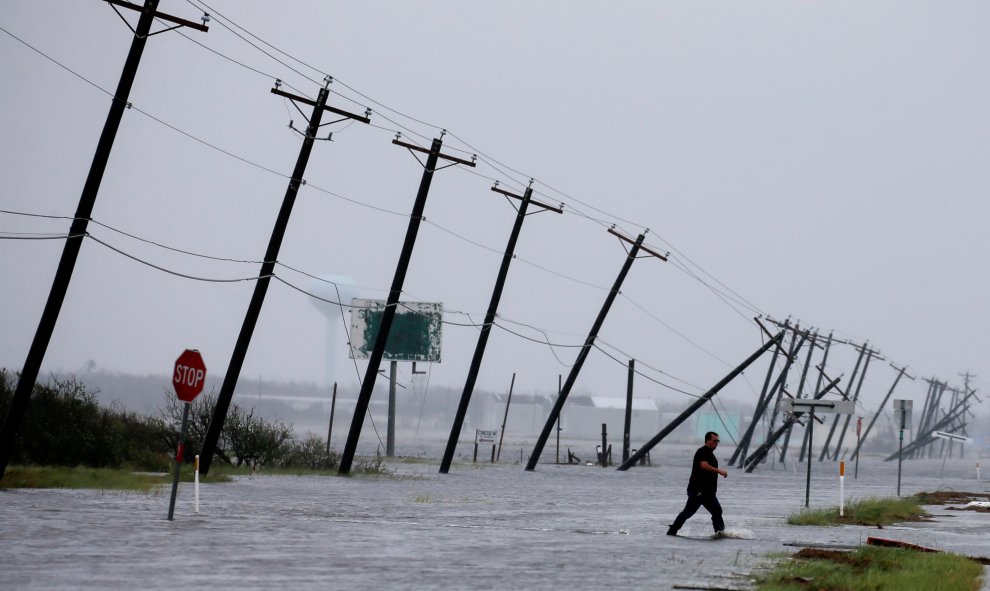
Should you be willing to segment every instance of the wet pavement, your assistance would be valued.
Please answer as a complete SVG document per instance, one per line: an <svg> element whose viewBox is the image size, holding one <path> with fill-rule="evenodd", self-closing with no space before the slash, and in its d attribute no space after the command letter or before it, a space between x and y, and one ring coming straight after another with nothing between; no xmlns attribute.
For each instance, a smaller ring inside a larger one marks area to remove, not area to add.
<svg viewBox="0 0 990 591"><path fill-rule="evenodd" d="M155 494L60 490L12 490L0 492L0 519L4 551L0 553L0 587L7 589L161 589L210 587L220 589L605 589L746 588L747 575L767 565L769 553L795 553L798 544L862 544L868 536L890 538L973 556L990 556L990 514L929 507L936 520L885 527L799 527L786 525L785 518L805 507L805 464L764 466L750 475L729 467L729 478L720 480L719 494L728 530L744 539L710 540L711 522L702 508L675 537L665 536L666 526L682 508L691 455L696 446L670 446L653 451L654 465L622 472L593 466L541 464L531 473L518 463L474 464L459 459L446 476L437 473L439 461L389 462L390 477L242 477L232 483L200 485L200 513L193 512L193 485L181 484L174 521L167 521L168 490ZM976 459L905 461L900 493L942 490L988 493L988 483L976 480ZM846 500L896 494L897 463L864 456L856 480L850 463L845 480ZM838 465L834 462L812 462L811 508L839 505ZM724 468L732 449L718 450Z"/></svg>

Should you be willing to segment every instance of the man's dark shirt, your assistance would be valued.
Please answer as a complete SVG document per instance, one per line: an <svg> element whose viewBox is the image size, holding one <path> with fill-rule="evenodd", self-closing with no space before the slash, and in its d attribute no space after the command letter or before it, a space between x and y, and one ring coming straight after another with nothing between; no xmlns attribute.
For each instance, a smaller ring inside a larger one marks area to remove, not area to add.
<svg viewBox="0 0 990 591"><path fill-rule="evenodd" d="M714 451L706 446L703 446L696 451L693 461L692 470L687 489L688 493L709 493L714 494L717 490L717 485L718 473L709 471L702 469L701 464L704 461L714 468L718 468L718 462L714 455Z"/></svg>

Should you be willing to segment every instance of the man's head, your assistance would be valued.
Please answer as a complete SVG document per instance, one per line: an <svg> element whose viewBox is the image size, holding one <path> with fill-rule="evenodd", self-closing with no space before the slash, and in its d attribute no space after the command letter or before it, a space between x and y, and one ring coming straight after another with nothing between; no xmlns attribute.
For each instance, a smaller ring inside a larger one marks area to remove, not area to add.
<svg viewBox="0 0 990 591"><path fill-rule="evenodd" d="M714 450L717 446L720 440L719 434L715 432L707 432L705 436L705 446L709 447L709 448Z"/></svg>

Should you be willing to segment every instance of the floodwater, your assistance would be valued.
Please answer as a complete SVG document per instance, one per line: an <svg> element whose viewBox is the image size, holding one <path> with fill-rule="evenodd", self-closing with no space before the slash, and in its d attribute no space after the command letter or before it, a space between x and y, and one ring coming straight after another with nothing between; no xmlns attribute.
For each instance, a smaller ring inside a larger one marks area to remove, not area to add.
<svg viewBox="0 0 990 591"><path fill-rule="evenodd" d="M787 526L784 519L805 506L806 464L766 466L751 474L729 468L729 478L720 480L719 495L728 529L744 539L712 540L709 516L702 508L676 537L665 536L666 527L682 507L693 446L663 445L654 450L652 467L636 467L625 472L593 466L541 464L531 473L515 462L495 465L458 460L447 475L437 474L439 461L390 462L391 477L243 477L232 483L200 485L200 512L195 514L193 484L181 484L173 522L167 521L169 490L154 494L59 490L12 490L0 492L0 589L520 589L602 589L747 588L747 576L767 564L769 553L795 553L800 543L849 545L864 543L869 536L895 539L974 556L990 556L990 514L930 507L935 521L878 528L848 526L827 528ZM939 490L987 492L990 486L976 479L976 459L905 461L901 494ZM895 495L898 463L864 456L856 479L849 464L844 484L846 499ZM811 508L839 505L838 463L812 462ZM718 450L724 468L732 449Z"/></svg>

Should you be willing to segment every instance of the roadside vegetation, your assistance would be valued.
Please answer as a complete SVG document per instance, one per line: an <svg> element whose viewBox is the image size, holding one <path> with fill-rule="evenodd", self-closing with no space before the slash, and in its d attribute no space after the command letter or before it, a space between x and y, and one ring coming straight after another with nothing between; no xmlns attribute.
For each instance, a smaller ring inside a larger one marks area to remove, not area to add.
<svg viewBox="0 0 990 591"><path fill-rule="evenodd" d="M128 412L114 405L106 407L99 405L95 394L75 378L59 379L53 377L46 383L36 383L13 448L8 469L0 484L0 488L25 487L45 488L49 487L148 490L156 485L154 478L165 478L173 470L181 423L182 405L172 392L164 392L164 403L157 417ZM309 474L336 475L340 457L317 436L296 437L292 425L258 416L254 411L231 403L209 475L247 475L262 471L267 474ZM182 478L191 480L195 455L202 447L216 401L215 393L200 395L190 406ZM0 417L6 417L15 390L17 376L0 367ZM351 474L388 474L381 458L356 458Z"/></svg>
<svg viewBox="0 0 990 591"><path fill-rule="evenodd" d="M894 590L899 591L974 591L979 588L983 566L973 559L949 553L927 553L906 549L865 546L851 551L840 551L806 548L777 565L775 569L757 579L755 591L789 591L819 589L854 591Z"/></svg>
<svg viewBox="0 0 990 591"><path fill-rule="evenodd" d="M921 507L922 503L918 496L904 498L868 498L847 503L844 508L844 515L840 516L838 507L802 511L788 518L787 523L791 525L816 526L851 525L882 526L900 522L928 520L929 514Z"/></svg>

